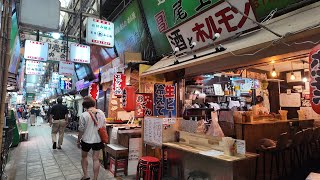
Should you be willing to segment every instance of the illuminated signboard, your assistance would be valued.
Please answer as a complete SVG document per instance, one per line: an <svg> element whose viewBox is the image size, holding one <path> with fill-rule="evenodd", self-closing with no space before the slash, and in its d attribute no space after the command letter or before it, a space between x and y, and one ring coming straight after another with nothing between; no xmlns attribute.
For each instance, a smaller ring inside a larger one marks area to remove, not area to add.
<svg viewBox="0 0 320 180"><path fill-rule="evenodd" d="M94 44L102 46L111 47L115 46L114 45L114 24L111 22L99 19L88 17L87 25L86 30L86 42L89 44Z"/></svg>
<svg viewBox="0 0 320 180"><path fill-rule="evenodd" d="M85 63L90 64L90 46L88 46L80 44L72 43L74 44L71 44L70 56L70 60L77 63Z"/></svg>
<svg viewBox="0 0 320 180"><path fill-rule="evenodd" d="M26 40L25 45L24 58L26 59L42 61L47 61L48 57L48 43L40 42L36 41Z"/></svg>

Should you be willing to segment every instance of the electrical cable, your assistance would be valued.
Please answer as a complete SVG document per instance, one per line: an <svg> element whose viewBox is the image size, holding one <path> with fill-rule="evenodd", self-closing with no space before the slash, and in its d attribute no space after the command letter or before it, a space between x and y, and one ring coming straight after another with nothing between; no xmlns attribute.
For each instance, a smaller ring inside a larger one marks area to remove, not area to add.
<svg viewBox="0 0 320 180"><path fill-rule="evenodd" d="M279 37L284 37L278 33L275 32L270 29L262 24L258 22L250 17L249 17L244 13L238 9L238 8L233 5L227 0L224 1L227 2L229 5L230 6L233 8L234 8L242 15L250 20L254 23L258 25L260 27L266 30Z"/></svg>

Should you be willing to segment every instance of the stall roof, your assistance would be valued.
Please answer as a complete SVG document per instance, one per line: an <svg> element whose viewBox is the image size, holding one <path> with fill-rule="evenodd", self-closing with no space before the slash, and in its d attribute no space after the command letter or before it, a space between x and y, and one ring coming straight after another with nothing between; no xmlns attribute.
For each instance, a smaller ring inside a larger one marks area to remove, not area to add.
<svg viewBox="0 0 320 180"><path fill-rule="evenodd" d="M295 51L307 50L316 45L310 43L301 45L295 44L297 45L290 46L280 42L292 43L311 36L313 41L317 41L316 36L314 35L319 35L320 25L320 14L318 13L320 6L320 1L297 10L273 19L268 22L265 26L283 36L281 39L270 32L262 29L243 35L236 39L227 42L222 46L228 49L222 52L212 54L191 60L190 60L194 55L189 55L178 58L179 64L174 65L175 60L174 56L164 58L151 67L145 72L142 75L143 77L153 75L162 74L182 69L186 69L186 74L199 73L206 73L203 71L215 71L224 70L228 68L234 68L244 64L249 64L255 62L259 59ZM215 51L214 46L200 52L196 52L197 56L200 56ZM252 53L249 55L243 55L247 53ZM284 48L278 48L282 46Z"/></svg>

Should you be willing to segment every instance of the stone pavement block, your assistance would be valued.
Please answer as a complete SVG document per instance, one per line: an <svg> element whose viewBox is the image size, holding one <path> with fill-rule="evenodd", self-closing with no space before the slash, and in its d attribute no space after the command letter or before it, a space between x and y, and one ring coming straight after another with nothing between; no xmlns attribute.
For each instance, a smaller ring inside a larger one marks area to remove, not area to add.
<svg viewBox="0 0 320 180"><path fill-rule="evenodd" d="M60 177L49 178L51 179L45 179L48 180L65 180L65 177L63 176L58 176Z"/></svg>
<svg viewBox="0 0 320 180"><path fill-rule="evenodd" d="M78 173L77 174L67 175L64 177L68 180L82 179L80 178L82 178L82 174Z"/></svg>
<svg viewBox="0 0 320 180"><path fill-rule="evenodd" d="M27 180L46 180L45 176L36 176L34 177L28 177Z"/></svg>
<svg viewBox="0 0 320 180"><path fill-rule="evenodd" d="M60 172L62 171L58 168L53 168L55 169L49 169L45 170L45 174L48 175L46 174L51 174Z"/></svg>
<svg viewBox="0 0 320 180"><path fill-rule="evenodd" d="M44 175L46 176L46 180L47 179L58 177L63 176L62 172L55 172L57 173L48 174Z"/></svg>

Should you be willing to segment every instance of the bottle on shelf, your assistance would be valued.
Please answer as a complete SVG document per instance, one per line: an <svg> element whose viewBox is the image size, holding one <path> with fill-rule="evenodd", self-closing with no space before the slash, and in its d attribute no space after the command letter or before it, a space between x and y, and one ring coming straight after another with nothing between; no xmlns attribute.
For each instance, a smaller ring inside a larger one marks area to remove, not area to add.
<svg viewBox="0 0 320 180"><path fill-rule="evenodd" d="M226 95L230 95L230 90L229 92L228 86L229 85L225 84L225 88L224 93Z"/></svg>

